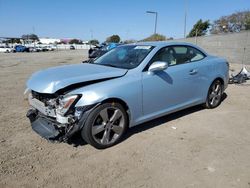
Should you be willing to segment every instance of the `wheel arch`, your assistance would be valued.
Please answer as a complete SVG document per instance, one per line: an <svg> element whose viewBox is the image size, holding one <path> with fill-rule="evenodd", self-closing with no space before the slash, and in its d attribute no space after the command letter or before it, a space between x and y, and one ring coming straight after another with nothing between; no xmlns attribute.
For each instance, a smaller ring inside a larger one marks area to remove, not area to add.
<svg viewBox="0 0 250 188"><path fill-rule="evenodd" d="M124 108L126 112L129 122L130 122L131 118L130 110L128 104L123 100L119 98L113 97L109 98L108 98L102 101L101 104L110 102L111 103L117 103L121 104Z"/></svg>
<svg viewBox="0 0 250 188"><path fill-rule="evenodd" d="M224 85L225 83L223 78L219 76L215 78L210 84L211 87L212 83L213 83L217 80L219 80L221 83L223 87L223 91L224 89Z"/></svg>
<svg viewBox="0 0 250 188"><path fill-rule="evenodd" d="M225 84L224 86L225 83L223 78L219 76L214 79L213 80L210 84L207 92L206 101L203 105L204 107L209 109L214 108L218 106L221 102L221 98L220 100L218 104L218 105L217 105L213 107L210 107L212 106L208 103L207 99L208 100L210 89L214 82L218 80L219 81L221 82L222 89L222 93L223 95Z"/></svg>
<svg viewBox="0 0 250 188"><path fill-rule="evenodd" d="M216 78L212 80L208 86L205 96L207 96L204 98L204 102L205 101L207 97L209 92L209 90L212 84L217 80L218 80L222 83L223 89L224 91L224 81L222 77L221 76L217 76Z"/></svg>

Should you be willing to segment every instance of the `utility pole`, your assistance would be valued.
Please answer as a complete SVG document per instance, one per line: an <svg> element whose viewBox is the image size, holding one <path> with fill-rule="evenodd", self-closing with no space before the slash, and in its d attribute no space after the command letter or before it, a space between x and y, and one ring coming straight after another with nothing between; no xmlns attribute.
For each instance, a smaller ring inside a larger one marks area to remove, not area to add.
<svg viewBox="0 0 250 188"><path fill-rule="evenodd" d="M186 28L187 14L187 0L184 0L184 5L185 3L184 7L185 5L184 16L184 38L186 38Z"/></svg>
<svg viewBox="0 0 250 188"><path fill-rule="evenodd" d="M90 32L91 36L91 40L93 40L93 30L91 28ZM91 43L88 44L91 46L89 46L91 50L92 46Z"/></svg>
<svg viewBox="0 0 250 188"><path fill-rule="evenodd" d="M35 27L34 26L32 27L33 33L34 35L35 33Z"/></svg>
<svg viewBox="0 0 250 188"><path fill-rule="evenodd" d="M195 43L197 46L197 39L198 29L196 29L195 32Z"/></svg>
<svg viewBox="0 0 250 188"><path fill-rule="evenodd" d="M35 27L33 25L33 28L32 26L33 34L35 34ZM35 44L36 40L34 40L34 46L35 48Z"/></svg>
<svg viewBox="0 0 250 188"><path fill-rule="evenodd" d="M93 40L93 30L92 29L90 30L91 36L91 40Z"/></svg>
<svg viewBox="0 0 250 188"><path fill-rule="evenodd" d="M157 22L158 16L158 12L152 11L146 11L146 13L153 14L155 14L155 23L154 34L156 34L157 28Z"/></svg>

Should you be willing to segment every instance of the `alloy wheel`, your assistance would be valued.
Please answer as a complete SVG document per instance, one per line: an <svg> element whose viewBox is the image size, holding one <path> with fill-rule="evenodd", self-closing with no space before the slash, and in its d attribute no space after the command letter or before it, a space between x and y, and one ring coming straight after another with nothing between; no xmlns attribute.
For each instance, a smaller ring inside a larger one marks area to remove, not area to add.
<svg viewBox="0 0 250 188"><path fill-rule="evenodd" d="M124 131L125 127L125 117L121 110L119 108L113 107L107 107L103 109L102 109L95 118L94 122L93 122L91 130L92 136L96 142L102 145L108 145L113 143L120 138L120 137Z"/></svg>
<svg viewBox="0 0 250 188"><path fill-rule="evenodd" d="M215 82L214 82L210 89L209 96L209 104L212 106L210 107L215 107L220 103L222 95L222 86L220 82L221 81L217 81Z"/></svg>

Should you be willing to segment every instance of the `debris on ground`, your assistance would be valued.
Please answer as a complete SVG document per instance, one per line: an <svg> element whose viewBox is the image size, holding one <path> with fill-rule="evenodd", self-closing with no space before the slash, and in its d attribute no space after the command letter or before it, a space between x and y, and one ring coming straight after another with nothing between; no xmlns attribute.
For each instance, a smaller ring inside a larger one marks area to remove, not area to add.
<svg viewBox="0 0 250 188"><path fill-rule="evenodd" d="M245 82L247 82L245 81L250 79L250 72L246 69L245 65L240 71L239 73L235 75L231 74L231 77L229 79L229 84L240 84Z"/></svg>

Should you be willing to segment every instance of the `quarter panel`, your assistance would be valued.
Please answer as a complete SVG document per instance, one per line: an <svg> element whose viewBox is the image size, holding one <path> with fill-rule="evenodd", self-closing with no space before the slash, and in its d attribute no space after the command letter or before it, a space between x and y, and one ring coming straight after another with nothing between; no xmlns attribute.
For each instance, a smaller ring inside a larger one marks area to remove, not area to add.
<svg viewBox="0 0 250 188"><path fill-rule="evenodd" d="M229 76L229 68L225 59L213 56L210 56L207 61L207 76L209 79L209 86L211 85L213 81L217 78L221 78L224 82L224 89L226 89L228 84Z"/></svg>

